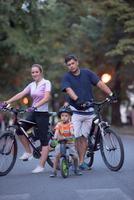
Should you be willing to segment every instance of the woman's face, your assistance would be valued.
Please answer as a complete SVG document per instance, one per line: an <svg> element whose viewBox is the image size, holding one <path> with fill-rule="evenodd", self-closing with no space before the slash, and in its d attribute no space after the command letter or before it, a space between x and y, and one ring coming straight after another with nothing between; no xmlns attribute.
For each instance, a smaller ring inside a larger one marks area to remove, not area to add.
<svg viewBox="0 0 134 200"><path fill-rule="evenodd" d="M31 74L33 79L37 82L41 80L42 78L42 73L38 67L35 66L31 68Z"/></svg>

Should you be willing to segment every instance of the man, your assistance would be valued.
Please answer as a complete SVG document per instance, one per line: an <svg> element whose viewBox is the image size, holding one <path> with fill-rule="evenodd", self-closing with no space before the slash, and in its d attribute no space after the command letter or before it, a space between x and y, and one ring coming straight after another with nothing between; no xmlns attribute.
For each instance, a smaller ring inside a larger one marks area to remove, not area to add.
<svg viewBox="0 0 134 200"><path fill-rule="evenodd" d="M88 69L80 68L79 67L78 58L74 55L69 55L65 57L65 64L66 64L69 71L65 74L62 81L61 86L63 92L66 92L68 100L67 100L69 104L70 104L73 111L72 121L74 126L74 132L76 139L76 147L78 152L79 158L79 168L83 170L88 168L88 166L84 162L84 158L87 148L87 137L90 131L92 121L95 115L93 107L87 108L86 106L86 102L88 101L92 101L93 97L92 86L96 86L98 87L108 95L110 96L110 98L114 100L115 97L109 87L103 82L100 79L95 73Z"/></svg>

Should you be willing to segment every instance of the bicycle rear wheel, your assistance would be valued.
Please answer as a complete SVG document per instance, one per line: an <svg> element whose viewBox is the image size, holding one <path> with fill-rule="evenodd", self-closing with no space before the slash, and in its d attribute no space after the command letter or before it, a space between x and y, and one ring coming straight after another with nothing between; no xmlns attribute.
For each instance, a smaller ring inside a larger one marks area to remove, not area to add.
<svg viewBox="0 0 134 200"><path fill-rule="evenodd" d="M94 152L89 150L88 149L85 155L84 160L84 162L89 166L87 167L91 167L93 165L94 159Z"/></svg>
<svg viewBox="0 0 134 200"><path fill-rule="evenodd" d="M37 146L39 147L35 147L37 148L33 150L33 157L37 159L40 159L41 155L41 152L40 154L42 147L41 146ZM53 163L54 157L52 153L53 152L49 152L47 159L47 163L48 163L50 167L53 167Z"/></svg>
<svg viewBox="0 0 134 200"><path fill-rule="evenodd" d="M48 162L49 166L53 168L53 161L51 155L49 153L47 160L47 164Z"/></svg>
<svg viewBox="0 0 134 200"><path fill-rule="evenodd" d="M0 138L0 176L4 176L8 174L12 169L16 161L17 153L17 143L15 137L11 131L6 131L8 132L4 132L4 133Z"/></svg>
<svg viewBox="0 0 134 200"><path fill-rule="evenodd" d="M106 165L109 169L113 171L117 171L120 170L123 165L124 161L124 149L123 144L120 137L112 130L108 128L104 130L105 132L104 134L104 138L105 139L101 138L100 145L100 149L103 160Z"/></svg>

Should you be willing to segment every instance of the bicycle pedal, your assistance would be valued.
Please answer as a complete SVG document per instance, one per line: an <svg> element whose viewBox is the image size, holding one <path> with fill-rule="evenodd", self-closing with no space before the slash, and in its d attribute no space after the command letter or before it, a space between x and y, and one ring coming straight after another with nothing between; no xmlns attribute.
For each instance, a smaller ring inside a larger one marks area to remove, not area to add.
<svg viewBox="0 0 134 200"><path fill-rule="evenodd" d="M88 151L86 154L87 157L92 157L90 156L94 153L92 151Z"/></svg>

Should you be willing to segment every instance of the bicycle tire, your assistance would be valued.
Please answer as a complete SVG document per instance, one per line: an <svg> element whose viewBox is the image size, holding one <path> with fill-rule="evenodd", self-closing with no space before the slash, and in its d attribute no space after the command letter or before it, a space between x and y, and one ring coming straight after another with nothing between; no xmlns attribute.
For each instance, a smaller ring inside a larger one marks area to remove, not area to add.
<svg viewBox="0 0 134 200"><path fill-rule="evenodd" d="M33 157L37 159L40 159L41 155L40 151L41 153L41 146L37 146L39 147L35 147L37 148L33 150ZM53 168L53 161L54 159L50 152L49 153L47 159L47 164L48 162L49 166ZM52 160L52 158L53 158L53 159Z"/></svg>
<svg viewBox="0 0 134 200"><path fill-rule="evenodd" d="M47 160L47 164L48 162L49 166L53 168L53 160L52 160L50 155L48 155Z"/></svg>
<svg viewBox="0 0 134 200"><path fill-rule="evenodd" d="M69 166L68 159L64 157L61 157L60 160L60 166L61 174L63 178L67 178L69 175Z"/></svg>
<svg viewBox="0 0 134 200"><path fill-rule="evenodd" d="M16 161L17 155L17 144L16 139L12 132L13 131L6 131L6 133L5 131L1 137L0 135L0 162L1 160L0 165L0 176L4 176L8 174L12 169Z"/></svg>
<svg viewBox="0 0 134 200"><path fill-rule="evenodd" d="M105 142L101 136L100 145L100 149L102 157L103 160L106 166L112 171L117 171L121 169L123 165L124 161L124 149L122 141L119 135L112 130L108 128L104 130L104 132ZM116 157L119 155L119 158ZM106 142L106 146L105 144Z"/></svg>

